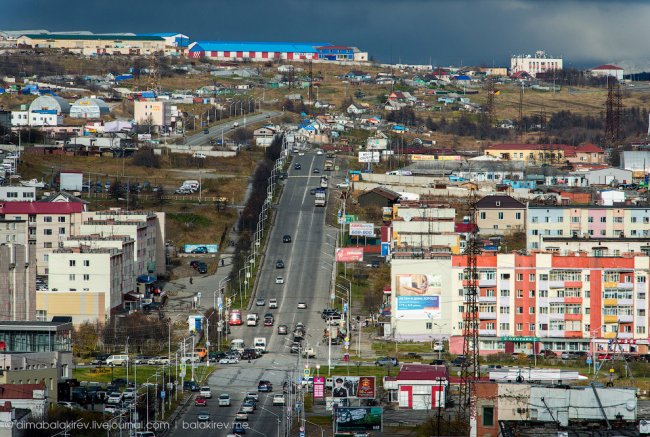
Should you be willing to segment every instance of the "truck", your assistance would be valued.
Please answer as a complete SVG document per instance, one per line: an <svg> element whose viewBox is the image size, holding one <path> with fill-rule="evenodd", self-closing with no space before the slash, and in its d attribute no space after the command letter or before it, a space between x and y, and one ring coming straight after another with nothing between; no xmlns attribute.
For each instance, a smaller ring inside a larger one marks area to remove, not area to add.
<svg viewBox="0 0 650 437"><path fill-rule="evenodd" d="M207 349L204 347L197 347L196 349L195 347L195 352L199 355L200 361L205 361L207 357L208 353Z"/></svg>
<svg viewBox="0 0 650 437"><path fill-rule="evenodd" d="M314 349L311 347L307 347L302 350L302 354L303 358L315 358L316 356Z"/></svg>
<svg viewBox="0 0 650 437"><path fill-rule="evenodd" d="M328 180L327 176L322 176L320 180L320 187L326 189L328 186Z"/></svg>
<svg viewBox="0 0 650 437"><path fill-rule="evenodd" d="M233 339L230 345L230 349L235 351L242 352L244 351L245 347L245 343L243 339Z"/></svg>
<svg viewBox="0 0 650 437"><path fill-rule="evenodd" d="M330 171L334 170L334 160L332 159L326 159L324 163L324 170L326 171Z"/></svg>
<svg viewBox="0 0 650 437"><path fill-rule="evenodd" d="M266 350L267 344L266 338L262 337L258 337L254 338L254 348L261 352L263 354L269 351Z"/></svg>
<svg viewBox="0 0 650 437"><path fill-rule="evenodd" d="M326 205L326 194L324 190L318 190L315 192L315 196L314 205L317 207L325 207Z"/></svg>

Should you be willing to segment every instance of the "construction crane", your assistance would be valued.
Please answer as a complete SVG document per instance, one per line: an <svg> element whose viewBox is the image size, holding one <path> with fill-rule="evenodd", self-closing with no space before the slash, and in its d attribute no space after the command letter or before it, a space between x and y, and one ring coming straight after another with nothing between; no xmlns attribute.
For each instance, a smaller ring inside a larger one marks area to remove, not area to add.
<svg viewBox="0 0 650 437"><path fill-rule="evenodd" d="M464 360L461 366L461 373L459 415L462 422L468 425L472 406L470 397L471 385L480 377L479 356L479 342L478 337L479 325L478 302L478 279L477 258L478 252L476 217L477 213L476 206L477 200L475 190L472 190L468 198L470 231L467 238L465 251L466 259L465 278L467 285L464 290L463 335L463 350Z"/></svg>
<svg viewBox="0 0 650 437"><path fill-rule="evenodd" d="M619 339L620 326L621 322L618 319L615 338L612 341L611 345L609 345L604 358L601 362L600 365L595 368L593 379L596 379L600 371L605 365L608 361L612 363L616 360L621 360L625 363L626 375L630 377L633 381L633 375L629 363L624 355L620 346ZM612 387L613 382L610 374L610 381L606 384ZM594 363L596 362L595 357L592 357ZM610 348L612 353L610 355Z"/></svg>

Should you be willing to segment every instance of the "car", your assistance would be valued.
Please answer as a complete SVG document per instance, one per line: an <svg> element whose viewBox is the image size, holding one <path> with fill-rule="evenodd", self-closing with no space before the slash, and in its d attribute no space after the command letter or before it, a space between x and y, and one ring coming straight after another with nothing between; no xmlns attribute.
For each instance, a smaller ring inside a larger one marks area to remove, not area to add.
<svg viewBox="0 0 650 437"><path fill-rule="evenodd" d="M237 421L247 421L248 419L248 413L243 411L242 409L235 414L235 416L234 420Z"/></svg>
<svg viewBox="0 0 650 437"><path fill-rule="evenodd" d="M264 298L257 298L256 301L256 306L265 306L266 303Z"/></svg>
<svg viewBox="0 0 650 437"><path fill-rule="evenodd" d="M461 366L465 363L466 359L464 355L460 355L458 356L452 360L451 364L454 366Z"/></svg>
<svg viewBox="0 0 650 437"><path fill-rule="evenodd" d="M212 351L208 353L208 358L210 362L215 362L221 359L226 357L226 355L224 352L218 351Z"/></svg>
<svg viewBox="0 0 650 437"><path fill-rule="evenodd" d="M382 357L375 361L375 365L380 366L398 366L398 363L399 364L397 359L392 357Z"/></svg>
<svg viewBox="0 0 650 437"><path fill-rule="evenodd" d="M350 186L351 185L347 182L344 182L336 184L336 188L342 189L345 188L349 188Z"/></svg>
<svg viewBox="0 0 650 437"><path fill-rule="evenodd" d="M184 381L183 384L183 390L188 390L192 392L199 392L200 390L200 388L198 384L194 381Z"/></svg>
<svg viewBox="0 0 650 437"><path fill-rule="evenodd" d="M246 413L254 413L254 411L256 407L254 402L250 401L245 401L242 405L240 410Z"/></svg>
<svg viewBox="0 0 650 437"><path fill-rule="evenodd" d="M110 354L97 354L93 360L91 360L90 364L95 365L104 365L106 364L106 360L109 356L110 358Z"/></svg>
<svg viewBox="0 0 650 437"><path fill-rule="evenodd" d="M272 392L273 388L272 384L270 381L266 380L260 380L258 384L258 392Z"/></svg>
<svg viewBox="0 0 650 437"><path fill-rule="evenodd" d="M204 254L208 253L208 251L207 247L203 246L199 246L192 250L190 253L195 254Z"/></svg>
<svg viewBox="0 0 650 437"><path fill-rule="evenodd" d="M298 154L298 156L304 156L305 154L305 152L304 151L300 151Z"/></svg>
<svg viewBox="0 0 650 437"><path fill-rule="evenodd" d="M107 404L118 404L123 401L122 400L123 398L121 393L119 392L113 392L108 395L107 402Z"/></svg>
<svg viewBox="0 0 650 437"><path fill-rule="evenodd" d="M577 357L574 353L568 352L563 352L561 355L561 359L564 360L572 360L577 359Z"/></svg>
<svg viewBox="0 0 650 437"><path fill-rule="evenodd" d="M203 159L207 158L207 155L203 152L202 152L197 151L192 154L193 158Z"/></svg>
<svg viewBox="0 0 650 437"><path fill-rule="evenodd" d="M259 401L259 395L257 392L251 391L246 394L246 399L251 399L255 401L255 402Z"/></svg>
<svg viewBox="0 0 650 437"><path fill-rule="evenodd" d="M209 386L204 386L200 388L200 395L206 397L204 398L208 399L212 398L212 395L211 390Z"/></svg>
<svg viewBox="0 0 650 437"><path fill-rule="evenodd" d="M246 434L246 428L242 423L236 422L234 422L232 428L232 432L237 435Z"/></svg>
<svg viewBox="0 0 650 437"><path fill-rule="evenodd" d="M269 308L272 309L277 309L278 307L278 303L276 298L270 298L269 301Z"/></svg>
<svg viewBox="0 0 650 437"><path fill-rule="evenodd" d="M197 267L196 269L198 273L203 274L207 273L207 264L203 262L200 262Z"/></svg>
<svg viewBox="0 0 650 437"><path fill-rule="evenodd" d="M230 395L225 393L219 396L218 403L219 407L224 406L230 406L231 404L231 402Z"/></svg>
<svg viewBox="0 0 650 437"><path fill-rule="evenodd" d="M312 172L312 173L316 174L320 173L320 170L318 168L314 168Z"/></svg>
<svg viewBox="0 0 650 437"><path fill-rule="evenodd" d="M288 333L288 329L287 325L279 325L278 328L278 335L287 335Z"/></svg>
<svg viewBox="0 0 650 437"><path fill-rule="evenodd" d="M273 406L284 406L285 404L285 398L283 394L277 394L273 396L273 400L272 402Z"/></svg>
<svg viewBox="0 0 650 437"><path fill-rule="evenodd" d="M122 395L124 400L131 400L135 398L136 394L136 389L133 387L128 387L123 391Z"/></svg>
<svg viewBox="0 0 650 437"><path fill-rule="evenodd" d="M231 356L232 357L226 357L219 360L219 364L237 364L239 361L239 359Z"/></svg>
<svg viewBox="0 0 650 437"><path fill-rule="evenodd" d="M274 322L274 318L272 315L268 315L264 317L264 326L273 326Z"/></svg>
<svg viewBox="0 0 650 437"><path fill-rule="evenodd" d="M290 353L299 353L301 348L301 344L298 342L294 341L290 346Z"/></svg>
<svg viewBox="0 0 650 437"><path fill-rule="evenodd" d="M206 411L202 411L197 414L197 420L200 421L209 421L210 419L210 414Z"/></svg>
<svg viewBox="0 0 650 437"><path fill-rule="evenodd" d="M207 128L203 130L204 135L205 134L209 134L209 128L208 130Z"/></svg>
<svg viewBox="0 0 650 437"><path fill-rule="evenodd" d="M103 410L105 414L115 414L121 411L121 409L119 406L115 405L106 405Z"/></svg>
<svg viewBox="0 0 650 437"><path fill-rule="evenodd" d="M147 364L148 364L148 361L153 357L142 355L140 355L133 359L134 364L142 365Z"/></svg>
<svg viewBox="0 0 650 437"><path fill-rule="evenodd" d="M298 309L305 309L307 308L307 304L304 302L299 302L297 306Z"/></svg>
<svg viewBox="0 0 650 437"><path fill-rule="evenodd" d="M204 396L200 396L200 395L195 398L195 406L207 406L207 400Z"/></svg>
<svg viewBox="0 0 650 437"><path fill-rule="evenodd" d="M284 262L280 259L276 261L276 269L284 269Z"/></svg>
<svg viewBox="0 0 650 437"><path fill-rule="evenodd" d="M56 403L58 406L71 409L83 409L83 407L79 404L75 402L60 401Z"/></svg>
<svg viewBox="0 0 650 437"><path fill-rule="evenodd" d="M301 169L301 165L300 163L296 163L295 165L294 163L294 168L295 170L299 170Z"/></svg>
<svg viewBox="0 0 650 437"><path fill-rule="evenodd" d="M287 234L283 236L283 243L291 243L292 240L290 235Z"/></svg>
<svg viewBox="0 0 650 437"><path fill-rule="evenodd" d="M284 284L284 278L281 276L277 276L275 280L275 283L278 284Z"/></svg>
<svg viewBox="0 0 650 437"><path fill-rule="evenodd" d="M265 117L266 118L268 119L272 117L271 116L270 114L266 114Z"/></svg>
<svg viewBox="0 0 650 437"><path fill-rule="evenodd" d="M438 366L445 365L445 360L441 359L434 359L431 363L430 361L430 365L434 365Z"/></svg>
<svg viewBox="0 0 650 437"><path fill-rule="evenodd" d="M202 262L197 260L193 260L188 264L194 269L196 269L199 265Z"/></svg>
<svg viewBox="0 0 650 437"><path fill-rule="evenodd" d="M422 356L419 354L415 352L410 352L406 354L406 358L413 359L422 359Z"/></svg>
<svg viewBox="0 0 650 437"><path fill-rule="evenodd" d="M550 350L541 350L539 354L545 358L556 358L557 356L558 355L554 352Z"/></svg>
<svg viewBox="0 0 650 437"><path fill-rule="evenodd" d="M319 149L320 150L317 150L316 154L319 155L323 155L323 151Z"/></svg>

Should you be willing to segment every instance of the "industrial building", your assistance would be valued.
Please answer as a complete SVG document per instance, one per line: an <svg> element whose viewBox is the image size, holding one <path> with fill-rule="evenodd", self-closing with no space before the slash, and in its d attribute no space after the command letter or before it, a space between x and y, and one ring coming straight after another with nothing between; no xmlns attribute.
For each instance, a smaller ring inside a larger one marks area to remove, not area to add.
<svg viewBox="0 0 650 437"><path fill-rule="evenodd" d="M89 56L96 55L148 55L165 52L167 42L162 36L113 35L59 34L26 34L17 38L17 47L25 47L45 49L56 49L67 52Z"/></svg>
<svg viewBox="0 0 650 437"><path fill-rule="evenodd" d="M609 64L605 64L591 69L590 72L593 76L608 77L613 77L620 81L623 80L624 73L624 69L618 66Z"/></svg>
<svg viewBox="0 0 650 437"><path fill-rule="evenodd" d="M82 98L75 101L70 108L70 118L79 118L98 119L102 116L110 114L110 108L102 99L92 98Z"/></svg>
<svg viewBox="0 0 650 437"><path fill-rule="evenodd" d="M43 95L36 98L30 105L28 111L28 124L31 126L59 126L63 124L63 116L70 114L70 104L62 97L54 95Z"/></svg>
<svg viewBox="0 0 650 437"><path fill-rule="evenodd" d="M563 69L563 62L562 58L557 58L547 55L545 51L539 50L533 55L515 55L511 57L510 74L524 72L534 77L538 74L556 71Z"/></svg>

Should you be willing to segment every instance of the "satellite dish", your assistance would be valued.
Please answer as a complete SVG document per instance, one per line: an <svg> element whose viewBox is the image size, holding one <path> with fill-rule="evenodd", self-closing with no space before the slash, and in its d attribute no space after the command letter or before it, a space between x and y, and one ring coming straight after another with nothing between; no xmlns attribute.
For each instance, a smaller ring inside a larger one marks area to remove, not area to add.
<svg viewBox="0 0 650 437"><path fill-rule="evenodd" d="M404 221L409 222L412 220L412 216L408 213L406 213L405 215L404 213L403 219L404 217Z"/></svg>
<svg viewBox="0 0 650 437"><path fill-rule="evenodd" d="M629 411L634 411L636 408L636 402L630 400L626 402L626 409Z"/></svg>

